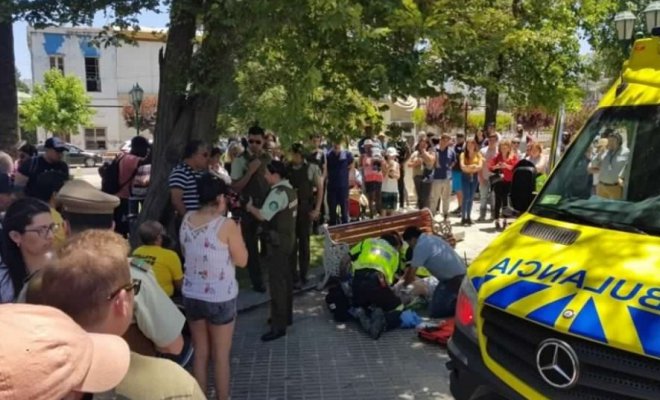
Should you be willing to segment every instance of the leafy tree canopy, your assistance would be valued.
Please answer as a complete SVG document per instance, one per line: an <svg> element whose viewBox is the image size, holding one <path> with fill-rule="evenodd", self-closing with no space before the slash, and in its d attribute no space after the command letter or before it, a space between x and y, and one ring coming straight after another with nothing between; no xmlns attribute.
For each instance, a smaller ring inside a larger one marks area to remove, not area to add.
<svg viewBox="0 0 660 400"><path fill-rule="evenodd" d="M21 105L20 110L26 129L34 129L41 127L54 134L76 134L80 125L90 125L93 111L90 107L91 101L79 79L74 76L63 76L59 70L54 69L47 72L44 76L44 85L35 84L31 99Z"/></svg>

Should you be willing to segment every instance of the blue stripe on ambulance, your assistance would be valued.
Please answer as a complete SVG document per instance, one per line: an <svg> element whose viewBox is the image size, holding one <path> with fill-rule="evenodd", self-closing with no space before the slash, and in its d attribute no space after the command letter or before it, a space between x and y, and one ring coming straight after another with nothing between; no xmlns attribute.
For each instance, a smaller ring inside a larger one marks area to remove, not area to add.
<svg viewBox="0 0 660 400"><path fill-rule="evenodd" d="M488 297L485 301L488 304L502 309L506 309L510 305L523 298L549 288L550 285L540 283L525 281L517 281L510 285L499 290Z"/></svg>
<svg viewBox="0 0 660 400"><path fill-rule="evenodd" d="M605 343L607 342L601 322L593 298L590 298L582 309L575 318L569 329L569 332L581 336Z"/></svg>
<svg viewBox="0 0 660 400"><path fill-rule="evenodd" d="M549 303L542 306L529 313L526 317L531 320L554 328L557 319L562 313L566 307L575 296L575 294L573 294Z"/></svg>
<svg viewBox="0 0 660 400"><path fill-rule="evenodd" d="M628 309L634 324L643 349L645 353L656 357L660 357L660 315L656 314L637 308L628 305Z"/></svg>
<svg viewBox="0 0 660 400"><path fill-rule="evenodd" d="M479 292L480 289L483 284L487 282L496 277L496 275L495 275L488 274L483 277L475 277L471 279L471 281L476 291Z"/></svg>

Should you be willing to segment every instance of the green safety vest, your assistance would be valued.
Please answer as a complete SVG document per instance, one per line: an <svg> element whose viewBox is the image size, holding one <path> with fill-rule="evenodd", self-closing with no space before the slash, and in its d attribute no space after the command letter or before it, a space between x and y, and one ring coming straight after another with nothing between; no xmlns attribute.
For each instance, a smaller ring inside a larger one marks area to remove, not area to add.
<svg viewBox="0 0 660 400"><path fill-rule="evenodd" d="M366 239L351 249L351 255L359 254L357 259L353 263L353 271L365 269L371 269L382 272L389 286L393 284L395 274L399 267L399 254L397 250L384 240L380 239Z"/></svg>

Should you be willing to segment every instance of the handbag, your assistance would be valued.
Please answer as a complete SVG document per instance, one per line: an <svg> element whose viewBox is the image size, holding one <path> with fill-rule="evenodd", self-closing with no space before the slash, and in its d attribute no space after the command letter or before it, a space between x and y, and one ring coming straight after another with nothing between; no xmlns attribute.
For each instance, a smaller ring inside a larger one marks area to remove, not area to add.
<svg viewBox="0 0 660 400"><path fill-rule="evenodd" d="M500 170L495 170L489 177L489 182L491 187L493 187L503 181L503 179L502 174Z"/></svg>

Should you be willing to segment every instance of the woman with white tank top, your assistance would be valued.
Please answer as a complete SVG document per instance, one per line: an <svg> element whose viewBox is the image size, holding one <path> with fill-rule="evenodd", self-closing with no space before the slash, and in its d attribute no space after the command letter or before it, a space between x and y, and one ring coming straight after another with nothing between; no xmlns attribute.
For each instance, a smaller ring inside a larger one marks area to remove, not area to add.
<svg viewBox="0 0 660 400"><path fill-rule="evenodd" d="M212 354L214 362L214 370L218 399L224 400L229 398L229 360L236 313L236 300L238 293L238 283L235 277L235 267L244 267L247 263L247 252L239 226L234 220L226 218L228 186L223 180L207 172L197 182L200 206L199 210L188 212L184 217L180 231L180 240L185 259L185 270L182 291L187 319L188 319L194 348L193 373L203 391L207 389L208 364Z"/></svg>

